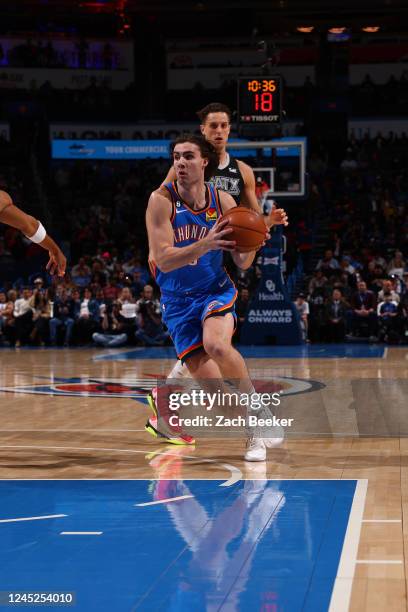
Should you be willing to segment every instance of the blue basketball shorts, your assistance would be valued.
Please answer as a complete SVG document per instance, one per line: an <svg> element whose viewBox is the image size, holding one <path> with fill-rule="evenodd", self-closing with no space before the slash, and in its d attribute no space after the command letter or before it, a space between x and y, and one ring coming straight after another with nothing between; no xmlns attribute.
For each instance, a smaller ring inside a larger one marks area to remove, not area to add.
<svg viewBox="0 0 408 612"><path fill-rule="evenodd" d="M230 312L233 314L236 324L235 303L237 296L237 290L229 280L227 286L220 292L179 296L163 294L161 300L162 318L168 329L175 346L178 358L183 362L194 353L203 349L203 324L206 318L213 316L222 316Z"/></svg>

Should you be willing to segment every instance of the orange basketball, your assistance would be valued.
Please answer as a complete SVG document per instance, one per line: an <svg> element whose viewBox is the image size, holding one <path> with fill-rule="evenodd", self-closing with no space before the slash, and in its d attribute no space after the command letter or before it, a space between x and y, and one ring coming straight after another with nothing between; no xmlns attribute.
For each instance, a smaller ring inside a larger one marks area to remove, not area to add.
<svg viewBox="0 0 408 612"><path fill-rule="evenodd" d="M237 207L231 209L223 215L223 218L228 218L229 220L227 227L232 227L234 231L224 237L227 240L232 240L236 241L236 250L242 252L247 252L257 250L262 244L265 239L267 230L263 217L255 211L242 207Z"/></svg>

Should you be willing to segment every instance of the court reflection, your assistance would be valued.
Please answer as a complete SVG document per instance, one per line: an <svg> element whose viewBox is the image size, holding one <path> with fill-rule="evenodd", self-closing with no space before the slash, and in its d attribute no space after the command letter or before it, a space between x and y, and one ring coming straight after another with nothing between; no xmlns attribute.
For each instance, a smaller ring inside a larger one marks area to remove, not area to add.
<svg viewBox="0 0 408 612"><path fill-rule="evenodd" d="M162 500L175 529L185 542L186 547L180 557L168 571L158 587L151 592L143 603L143 609L148 603L155 606L160 603L166 610L218 610L222 604L225 610L244 610L240 601L247 588L258 547L270 531L269 545L273 545L274 538L279 536L279 516L286 503L286 499L277 482L271 482L264 478L242 481L220 496L220 491L208 490L207 496L199 498L194 494L194 481L173 480L180 476L183 460L193 449L183 448L170 450L151 458L150 462L157 479L152 488L152 499L157 502ZM251 587L251 600L255 610L271 599L267 592L260 592L256 595ZM177 501L164 501L177 497L183 498Z"/></svg>

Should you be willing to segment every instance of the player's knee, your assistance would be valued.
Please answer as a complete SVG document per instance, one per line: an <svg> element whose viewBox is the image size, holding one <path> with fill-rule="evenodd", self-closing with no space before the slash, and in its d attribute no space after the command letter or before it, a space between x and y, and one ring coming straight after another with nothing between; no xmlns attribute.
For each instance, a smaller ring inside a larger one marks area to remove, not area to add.
<svg viewBox="0 0 408 612"><path fill-rule="evenodd" d="M204 341L204 346L206 353L216 361L222 360L228 355L229 347L225 342L215 338Z"/></svg>

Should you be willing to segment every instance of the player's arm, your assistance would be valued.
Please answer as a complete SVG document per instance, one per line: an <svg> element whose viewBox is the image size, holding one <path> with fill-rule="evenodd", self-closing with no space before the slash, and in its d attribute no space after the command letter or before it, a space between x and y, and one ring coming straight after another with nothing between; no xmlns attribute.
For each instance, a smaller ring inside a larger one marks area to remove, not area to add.
<svg viewBox="0 0 408 612"><path fill-rule="evenodd" d="M66 258L58 246L46 232L40 221L29 215L14 205L10 196L5 191L0 191L0 222L4 223L19 230L28 238L49 252L49 261L46 268L51 274L57 272L59 276L64 276L66 267Z"/></svg>
<svg viewBox="0 0 408 612"><path fill-rule="evenodd" d="M175 166L171 166L162 184L163 185L169 182L174 182L172 181L176 180L176 173L174 167Z"/></svg>
<svg viewBox="0 0 408 612"><path fill-rule="evenodd" d="M240 160L237 160L240 171L244 182L244 186L241 197L241 204L254 211L263 214L256 195L255 188L255 176L251 167ZM270 228L275 225L288 225L287 216L285 210L274 206L270 213L264 217L265 224Z"/></svg>
<svg viewBox="0 0 408 612"><path fill-rule="evenodd" d="M241 253L235 250L231 252L231 254L235 265L241 269L246 269L250 267L253 261L256 254L256 250L246 253ZM231 195L222 191L218 192L223 215L232 208L236 207L236 204L234 200ZM265 237L266 239L270 236L266 233ZM265 225L265 233L267 229Z"/></svg>
<svg viewBox="0 0 408 612"><path fill-rule="evenodd" d="M240 160L237 160L238 166L242 176L244 184L244 187L241 194L240 203L244 206L262 215L262 211L256 196L255 187L255 176L253 171L251 167L245 163Z"/></svg>
<svg viewBox="0 0 408 612"><path fill-rule="evenodd" d="M231 228L226 228L228 220L219 219L215 225L210 231L205 238L185 247L175 247L173 229L171 223L172 206L170 200L159 192L155 191L151 194L146 213L146 223L149 242L150 256L162 272L166 273L187 265L213 249L232 250L235 246L235 242L226 240L227 234L231 232Z"/></svg>

